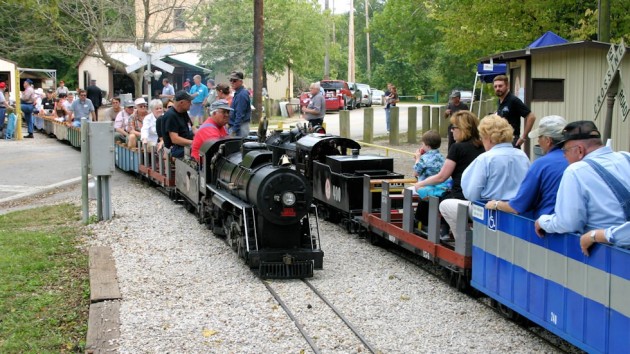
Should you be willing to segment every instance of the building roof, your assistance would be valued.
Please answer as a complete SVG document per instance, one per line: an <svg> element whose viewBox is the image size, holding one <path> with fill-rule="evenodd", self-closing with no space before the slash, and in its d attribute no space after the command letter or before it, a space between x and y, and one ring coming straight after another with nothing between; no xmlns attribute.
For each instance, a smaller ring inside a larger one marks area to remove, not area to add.
<svg viewBox="0 0 630 354"><path fill-rule="evenodd" d="M594 48L607 50L611 44L597 41L579 41L575 42L571 42L545 46L539 47L530 47L523 49L502 52L481 58L482 62L492 61L501 62L516 61L514 60L523 59L529 57L533 54L539 54L578 48Z"/></svg>

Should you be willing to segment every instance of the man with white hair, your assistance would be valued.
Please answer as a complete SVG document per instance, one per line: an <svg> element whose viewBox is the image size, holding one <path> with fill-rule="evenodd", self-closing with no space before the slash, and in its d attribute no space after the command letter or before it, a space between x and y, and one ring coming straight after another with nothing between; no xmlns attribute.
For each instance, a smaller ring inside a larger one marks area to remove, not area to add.
<svg viewBox="0 0 630 354"><path fill-rule="evenodd" d="M210 109L211 115L199 128L193 139L191 150L191 155L195 160L200 161L199 150L205 141L216 140L227 136L228 134L226 127L229 121L230 113L234 110L229 107L226 100L218 100L211 104Z"/></svg>
<svg viewBox="0 0 630 354"><path fill-rule="evenodd" d="M557 145L563 138L563 130L567 123L563 117L557 116L547 116L542 119L537 129L530 132L528 136L532 140L537 139L538 144L545 154L544 156L535 160L530 167L515 197L508 201L500 201L492 200L486 203L486 209L495 209L511 213L524 215L536 219L542 215L554 213L558 188L564 172L568 165L562 150Z"/></svg>
<svg viewBox="0 0 630 354"><path fill-rule="evenodd" d="M320 84L317 82L310 84L310 89L311 97L310 101L307 107L303 109L304 114L304 118L312 125L310 126L322 125L326 111L326 103L324 98L320 91Z"/></svg>

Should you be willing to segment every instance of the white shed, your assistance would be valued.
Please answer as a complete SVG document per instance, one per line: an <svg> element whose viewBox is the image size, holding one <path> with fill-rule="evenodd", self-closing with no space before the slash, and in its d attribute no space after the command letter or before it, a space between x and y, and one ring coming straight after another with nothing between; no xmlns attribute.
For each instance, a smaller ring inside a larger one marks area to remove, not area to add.
<svg viewBox="0 0 630 354"><path fill-rule="evenodd" d="M4 91L9 93L9 99L15 101L17 97L16 93L19 92L18 71L18 64L9 60L0 58L0 82L5 82L7 89Z"/></svg>

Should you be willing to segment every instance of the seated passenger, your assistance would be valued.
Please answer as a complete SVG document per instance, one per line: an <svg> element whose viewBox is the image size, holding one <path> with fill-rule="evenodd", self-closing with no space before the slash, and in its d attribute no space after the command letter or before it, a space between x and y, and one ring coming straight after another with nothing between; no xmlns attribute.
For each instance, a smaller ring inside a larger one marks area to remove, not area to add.
<svg viewBox="0 0 630 354"><path fill-rule="evenodd" d="M128 129L131 116L134 112L134 102L130 100L124 103L124 108L116 117L114 123L115 134L114 135L114 140L119 142L126 143L131 143L131 146L135 146L135 136L129 137Z"/></svg>
<svg viewBox="0 0 630 354"><path fill-rule="evenodd" d="M146 101L142 98L137 98L134 102L135 108L135 112L131 116L128 123L128 127L127 131L129 135L129 139L128 144L129 147L136 147L135 141L136 142L141 139L141 134L143 121L145 117L149 114ZM134 143L130 143L133 138Z"/></svg>
<svg viewBox="0 0 630 354"><path fill-rule="evenodd" d="M162 149L164 142L164 114L160 115L162 116L156 118L156 131L158 138L157 150L161 150ZM170 109L174 106L174 102L173 101L169 99L166 103L163 104L164 109L163 112L166 113L166 111Z"/></svg>
<svg viewBox="0 0 630 354"><path fill-rule="evenodd" d="M569 164L563 175L559 187L554 210L554 214L546 214L539 217L535 224L536 233L542 237L546 233L560 233L577 232L582 234L594 230L615 227L623 224L630 220L630 204L628 200L630 196L630 154L626 152L613 152L611 148L603 145L600 132L592 121L577 121L568 124L564 129L564 138L559 144Z"/></svg>
<svg viewBox="0 0 630 354"><path fill-rule="evenodd" d="M81 127L81 118L86 118L91 121L95 121L96 119L94 106L90 99L87 98L87 91L80 89L78 91L79 99L73 101L70 108L69 121L70 119L72 127Z"/></svg>
<svg viewBox="0 0 630 354"><path fill-rule="evenodd" d="M451 191L445 194L446 200L452 199L457 200L463 200L465 199L461 186L463 172L484 150L482 143L479 138L479 133L477 128L479 123L478 118L471 111L459 111L450 117L454 139L457 142L450 147L444 164L439 173L415 184L415 190L428 186L442 183L452 178L453 185ZM426 223L428 219L428 213L426 207L421 208L422 202L416 210L416 220ZM444 241L451 238L445 237Z"/></svg>
<svg viewBox="0 0 630 354"><path fill-rule="evenodd" d="M114 97L111 101L113 106L105 110L106 121L114 122L116 118L116 116L124 109L121 105L121 99L118 97Z"/></svg>
<svg viewBox="0 0 630 354"><path fill-rule="evenodd" d="M588 249L595 243L604 243L623 248L630 249L630 221L628 221L618 226L612 226L606 229L601 229L593 230L582 235L580 239L580 246L583 254L589 257L589 253Z"/></svg>
<svg viewBox="0 0 630 354"><path fill-rule="evenodd" d="M64 122L66 120L68 113L66 109L67 97L68 96L64 93L60 93L62 94L59 94L58 100L56 101L54 110L55 110L56 121Z"/></svg>
<svg viewBox="0 0 630 354"><path fill-rule="evenodd" d="M149 104L150 113L144 117L142 124L141 133L141 139L143 143L152 146L156 146L158 142L158 137L156 129L156 120L163 115L164 110L162 100L158 99L153 99Z"/></svg>
<svg viewBox="0 0 630 354"><path fill-rule="evenodd" d="M422 181L429 177L438 174L444 164L445 160L444 156L438 151L441 144L441 137L435 130L430 130L422 135L422 145L415 153L414 176L418 178L418 181ZM434 185L424 187L417 190L420 198L426 198L430 196L441 197L449 190L452 183L450 177L447 181Z"/></svg>
<svg viewBox="0 0 630 354"><path fill-rule="evenodd" d="M509 201L492 200L486 203L486 208L499 210L515 214L524 214L535 219L544 214L553 214L558 189L562 175L568 164L561 150L556 145L563 137L562 131L566 125L565 119L559 116L547 116L541 120L538 128L529 133L529 139L537 138L540 147L546 155L533 162L522 183L516 196Z"/></svg>
<svg viewBox="0 0 630 354"><path fill-rule="evenodd" d="M171 150L172 157L184 158L184 147L192 145L192 141L195 131L192 122L187 112L191 105L192 98L186 91L178 91L175 96L175 105L164 114L164 145Z"/></svg>
<svg viewBox="0 0 630 354"><path fill-rule="evenodd" d="M230 113L233 109L229 107L226 100L217 100L211 104L210 109L211 115L199 128L193 139L191 152L191 156L198 161L200 160L199 151L204 142L211 140L217 140L228 135L226 126L229 121L229 117Z"/></svg>
<svg viewBox="0 0 630 354"><path fill-rule="evenodd" d="M463 194L468 201L452 199L443 201L440 205L440 212L452 229L456 231L457 213L458 206L462 204L470 205L470 201L495 199L504 200L513 198L516 194L521 183L527 172L529 165L529 159L522 150L513 148L511 143L513 139L513 129L507 120L495 114L483 117L479 125L479 135L486 151L478 156L464 171L461 180ZM454 233L455 238L465 236Z"/></svg>
<svg viewBox="0 0 630 354"><path fill-rule="evenodd" d="M51 89L48 89L46 93L46 97L42 99L41 103L42 107L39 114L43 117L47 117L52 116L55 108L56 103L54 98L53 97L53 92L55 92Z"/></svg>

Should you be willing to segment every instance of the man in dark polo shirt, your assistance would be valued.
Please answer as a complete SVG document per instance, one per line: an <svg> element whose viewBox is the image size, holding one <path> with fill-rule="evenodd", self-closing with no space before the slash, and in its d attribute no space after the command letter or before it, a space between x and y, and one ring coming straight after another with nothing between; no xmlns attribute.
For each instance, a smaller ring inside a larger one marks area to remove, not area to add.
<svg viewBox="0 0 630 354"><path fill-rule="evenodd" d="M514 147L519 148L526 140L529 133L532 129L536 118L533 113L520 99L511 93L507 76L503 75L494 77L493 84L496 96L499 97L499 101L497 113L500 116L508 120L508 121L514 130L514 138L512 143ZM524 130L521 134L520 128L521 124L521 117L525 118Z"/></svg>
<svg viewBox="0 0 630 354"><path fill-rule="evenodd" d="M166 147L171 149L171 155L178 158L184 158L184 147L192 144L195 131L187 111L191 108L192 97L186 91L180 91L175 94L175 104L164 113L164 143Z"/></svg>
<svg viewBox="0 0 630 354"><path fill-rule="evenodd" d="M459 111L465 110L469 110L469 107L461 101L461 93L458 91L454 91L450 96L450 101L447 105L444 115L445 119L449 119L448 134L447 132L448 138L448 148L455 143L455 138L454 140L452 128L454 126L450 122L450 117Z"/></svg>

